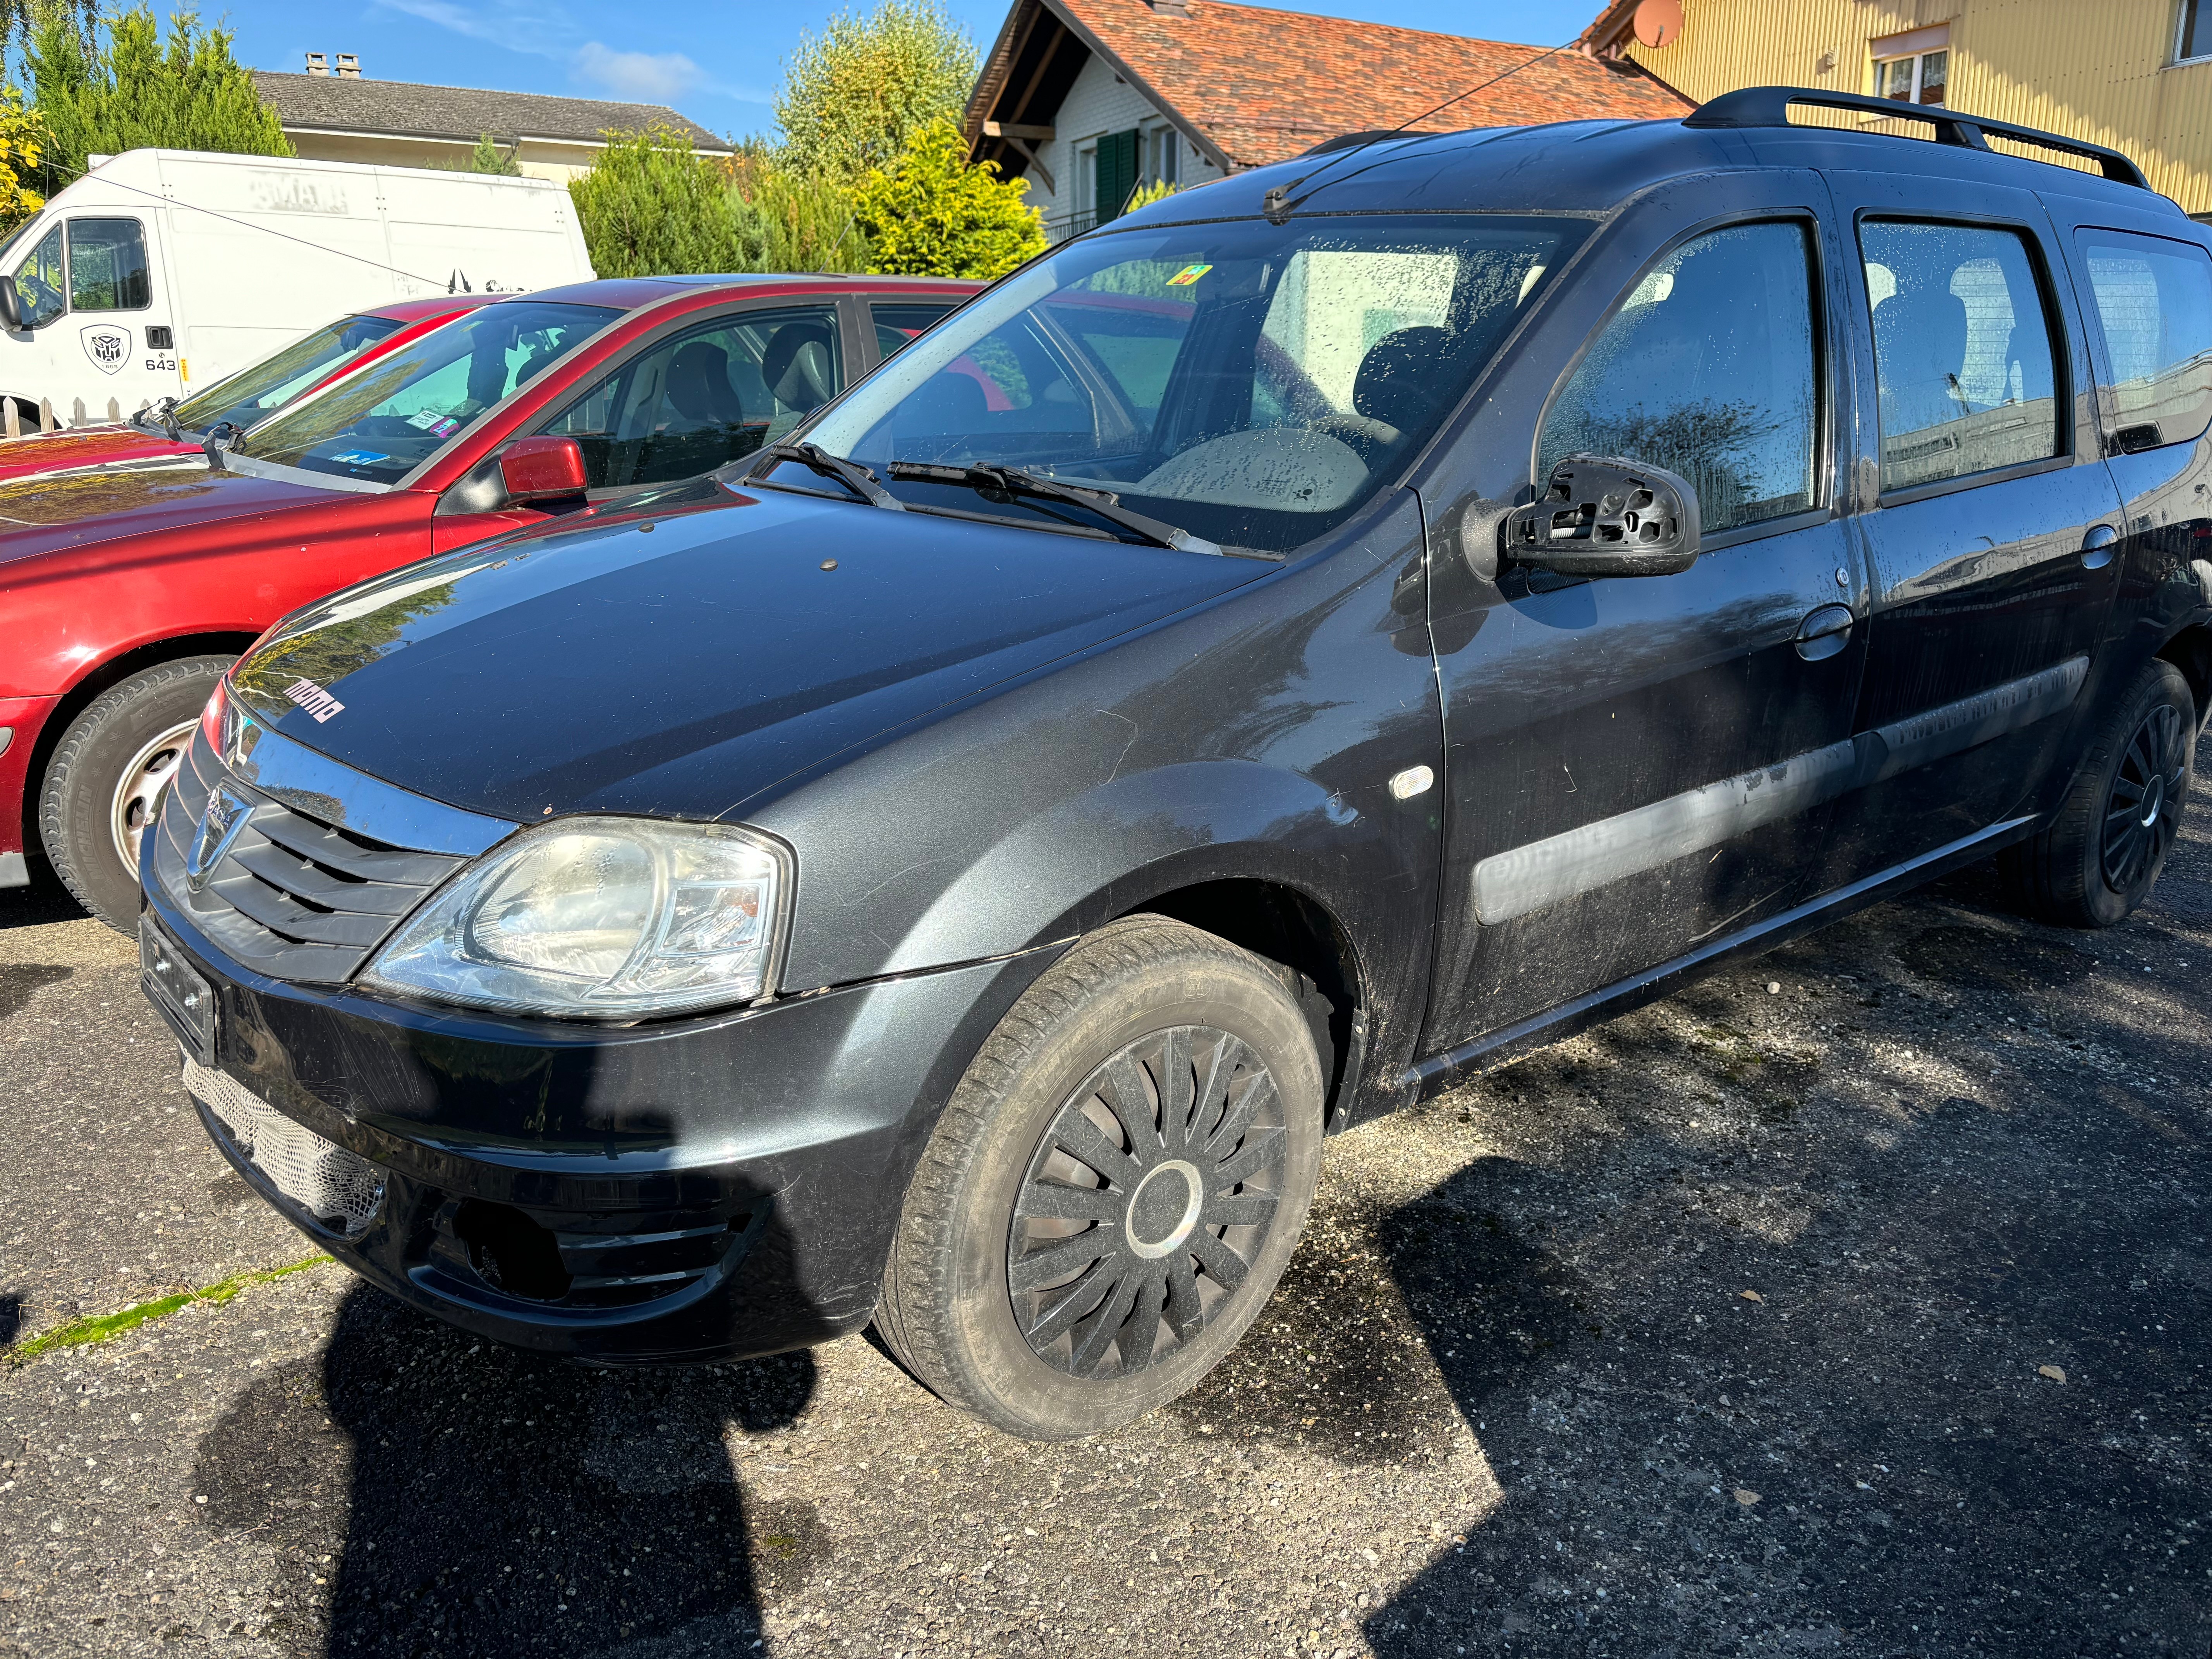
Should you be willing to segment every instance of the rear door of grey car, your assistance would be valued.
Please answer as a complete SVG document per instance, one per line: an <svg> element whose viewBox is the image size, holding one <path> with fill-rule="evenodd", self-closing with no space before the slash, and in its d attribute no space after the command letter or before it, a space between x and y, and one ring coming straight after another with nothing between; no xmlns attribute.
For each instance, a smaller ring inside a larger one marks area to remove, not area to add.
<svg viewBox="0 0 2212 1659"><path fill-rule="evenodd" d="M2035 786L2063 760L2119 573L2110 551L2121 507L2100 450L2087 342L2047 214L2028 191L1931 176L1838 173L1829 177L1860 255L1850 316L1862 369L1858 463L1875 501L1855 519L1873 584L1869 662L1856 726L1868 755L1863 784L1839 805L1829 878L1846 881L1958 844L2024 809Z"/></svg>

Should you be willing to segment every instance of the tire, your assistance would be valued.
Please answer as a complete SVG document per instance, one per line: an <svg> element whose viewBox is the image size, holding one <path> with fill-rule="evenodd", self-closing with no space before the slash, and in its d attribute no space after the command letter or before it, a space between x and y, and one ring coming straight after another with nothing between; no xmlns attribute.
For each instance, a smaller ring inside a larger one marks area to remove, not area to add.
<svg viewBox="0 0 2212 1659"><path fill-rule="evenodd" d="M2021 907L2041 921L2078 928L2106 928L2124 920L2149 896L2176 836L2191 781L2197 712L2186 679L2172 664L2155 659L2146 664L2099 732L2061 807L2042 832L2002 855L2001 869Z"/></svg>
<svg viewBox="0 0 2212 1659"><path fill-rule="evenodd" d="M898 1359L938 1395L1008 1433L1038 1441L1074 1438L1133 1420L1188 1391L1235 1345L1272 1293L1298 1239L1319 1173L1324 1085L1309 1024L1271 967L1219 938L1159 916L1138 916L1109 925L1076 947L1026 992L980 1050L950 1101L915 1175L890 1255L877 1328ZM1158 1109L1163 1079L1186 1113Z"/></svg>
<svg viewBox="0 0 2212 1659"><path fill-rule="evenodd" d="M40 829L46 854L74 896L96 918L122 933L134 932L140 899L135 848L160 788L173 771L214 686L234 658L207 656L182 659L149 668L118 684L95 699L68 726L46 769L40 801Z"/></svg>

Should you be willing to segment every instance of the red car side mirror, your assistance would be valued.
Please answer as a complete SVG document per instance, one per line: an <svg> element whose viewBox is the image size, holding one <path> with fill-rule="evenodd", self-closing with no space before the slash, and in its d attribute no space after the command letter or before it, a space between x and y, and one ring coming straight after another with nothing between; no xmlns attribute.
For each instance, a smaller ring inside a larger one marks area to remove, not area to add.
<svg viewBox="0 0 2212 1659"><path fill-rule="evenodd" d="M520 439L508 445L500 455L500 471L509 503L517 504L584 495L588 483L585 461L580 447L572 437L541 436Z"/></svg>

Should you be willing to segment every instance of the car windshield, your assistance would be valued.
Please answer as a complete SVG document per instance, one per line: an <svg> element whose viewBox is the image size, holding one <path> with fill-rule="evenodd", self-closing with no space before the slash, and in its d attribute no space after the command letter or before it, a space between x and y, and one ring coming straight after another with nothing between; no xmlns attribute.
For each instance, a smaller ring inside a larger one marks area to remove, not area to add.
<svg viewBox="0 0 2212 1659"><path fill-rule="evenodd" d="M258 364L229 376L177 406L173 416L181 428L204 432L225 420L242 428L263 419L404 325L398 320L374 315L353 315L307 336Z"/></svg>
<svg viewBox="0 0 2212 1659"><path fill-rule="evenodd" d="M1339 524L1401 469L1433 432L1587 228L1571 219L1426 215L1239 222L1095 234L1073 242L1020 272L904 350L798 438L867 468L907 506L971 512L1089 533L1129 534L1128 513L1232 549L1285 553ZM841 493L823 468L793 458L757 474L779 485ZM1124 520L1088 513L1066 489L1112 491Z"/></svg>
<svg viewBox="0 0 2212 1659"><path fill-rule="evenodd" d="M622 315L617 309L516 299L489 304L426 333L292 408L265 420L240 441L240 453L271 462L379 483L394 483L424 461L474 419Z"/></svg>

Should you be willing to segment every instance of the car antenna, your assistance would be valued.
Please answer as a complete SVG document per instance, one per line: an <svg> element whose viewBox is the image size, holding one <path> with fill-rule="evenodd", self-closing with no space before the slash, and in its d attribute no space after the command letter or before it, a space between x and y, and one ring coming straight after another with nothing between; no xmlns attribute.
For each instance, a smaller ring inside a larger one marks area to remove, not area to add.
<svg viewBox="0 0 2212 1659"><path fill-rule="evenodd" d="M1399 126L1369 137L1331 156L1320 168L1286 185L1271 187L1263 199L1263 213L1270 222L1279 225L1318 188L1318 179L1339 164L1365 149L1398 137L1413 125L1567 48L1574 43L1570 41L1553 46L1405 120ZM1315 185L1294 200L1289 199L1289 192L1310 183Z"/></svg>

